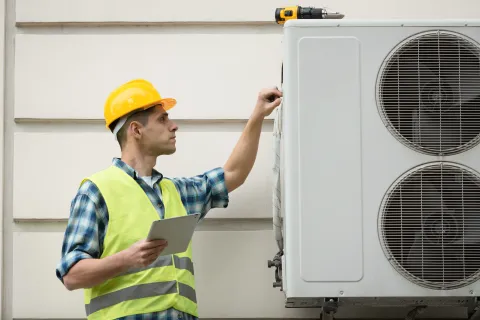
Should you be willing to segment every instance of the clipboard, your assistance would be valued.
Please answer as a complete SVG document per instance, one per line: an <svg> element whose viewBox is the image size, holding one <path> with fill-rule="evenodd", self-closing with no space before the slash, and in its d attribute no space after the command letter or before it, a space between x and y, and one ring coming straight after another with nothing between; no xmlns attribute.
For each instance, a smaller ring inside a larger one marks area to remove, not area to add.
<svg viewBox="0 0 480 320"><path fill-rule="evenodd" d="M154 221L151 226L146 240L165 240L169 243L160 255L162 256L180 253L186 251L191 240L201 214L194 214L185 216L163 219Z"/></svg>

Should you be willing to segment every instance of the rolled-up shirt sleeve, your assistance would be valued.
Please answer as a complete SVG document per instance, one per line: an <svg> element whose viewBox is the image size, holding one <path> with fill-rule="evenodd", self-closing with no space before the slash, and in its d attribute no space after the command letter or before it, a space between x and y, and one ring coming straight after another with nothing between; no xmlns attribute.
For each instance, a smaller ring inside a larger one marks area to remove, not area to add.
<svg viewBox="0 0 480 320"><path fill-rule="evenodd" d="M224 208L228 207L229 201L229 195L226 187L223 167L218 167L196 176L185 178L169 178L176 186L180 194L183 203L186 209L188 214L200 214L203 219L210 209L217 208Z"/></svg>
<svg viewBox="0 0 480 320"><path fill-rule="evenodd" d="M105 204L102 207L101 197L99 191L93 183L86 181L80 188L71 203L70 211L70 215L64 236L61 253L61 258L56 268L56 276L63 284L63 278L74 265L82 259L95 258L99 258L101 250L100 246L104 232L103 227L105 223L99 214L102 208L106 210Z"/></svg>

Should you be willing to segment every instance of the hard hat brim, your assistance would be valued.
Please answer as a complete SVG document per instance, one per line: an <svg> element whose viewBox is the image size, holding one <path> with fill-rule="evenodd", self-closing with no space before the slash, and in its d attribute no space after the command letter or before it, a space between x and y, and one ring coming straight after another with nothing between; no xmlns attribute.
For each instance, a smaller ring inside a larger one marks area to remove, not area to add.
<svg viewBox="0 0 480 320"><path fill-rule="evenodd" d="M172 109L177 103L176 99L172 98L163 98L157 103L166 111Z"/></svg>

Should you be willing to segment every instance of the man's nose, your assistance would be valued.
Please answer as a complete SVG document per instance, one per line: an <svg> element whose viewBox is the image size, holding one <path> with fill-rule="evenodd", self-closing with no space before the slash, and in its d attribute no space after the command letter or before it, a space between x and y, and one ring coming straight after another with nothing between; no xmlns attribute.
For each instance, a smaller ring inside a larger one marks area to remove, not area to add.
<svg viewBox="0 0 480 320"><path fill-rule="evenodd" d="M176 123L172 121L171 131L177 131L178 129L178 127Z"/></svg>

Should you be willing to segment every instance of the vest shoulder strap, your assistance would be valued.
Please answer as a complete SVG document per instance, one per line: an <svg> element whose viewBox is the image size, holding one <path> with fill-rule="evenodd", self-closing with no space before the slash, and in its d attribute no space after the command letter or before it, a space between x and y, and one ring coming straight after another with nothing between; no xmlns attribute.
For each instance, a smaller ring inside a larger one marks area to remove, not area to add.
<svg viewBox="0 0 480 320"><path fill-rule="evenodd" d="M172 181L167 178L163 178L160 182L160 186L162 191L162 197L165 204L165 208L167 209L165 213L165 218L169 218L187 215L187 212L183 204L180 194L175 185Z"/></svg>
<svg viewBox="0 0 480 320"><path fill-rule="evenodd" d="M112 177L117 176L122 173L123 173L121 169L112 165L87 177L83 178L80 184L80 185L84 184L87 180L89 180L93 182L102 182L106 181L111 180Z"/></svg>

